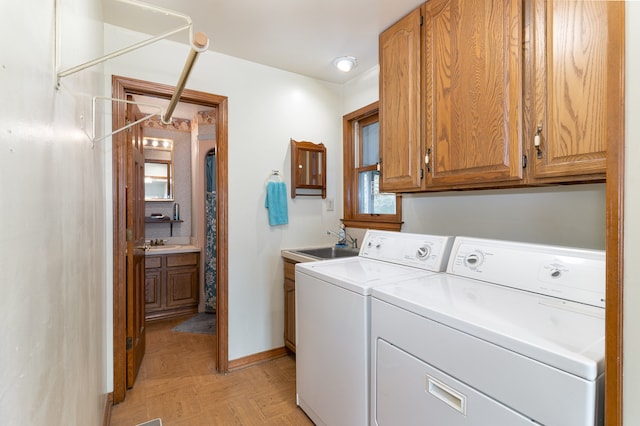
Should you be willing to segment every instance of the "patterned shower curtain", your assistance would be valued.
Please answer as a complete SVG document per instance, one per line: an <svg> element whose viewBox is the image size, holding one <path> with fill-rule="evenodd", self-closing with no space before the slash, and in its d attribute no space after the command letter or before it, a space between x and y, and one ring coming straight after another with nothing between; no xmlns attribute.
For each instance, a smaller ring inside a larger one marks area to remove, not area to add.
<svg viewBox="0 0 640 426"><path fill-rule="evenodd" d="M216 250L217 246L216 221L216 184L215 180L216 172L215 154L209 153L206 158L206 179L207 181L205 209L206 231L205 254L205 312L216 312L216 286L217 254Z"/></svg>

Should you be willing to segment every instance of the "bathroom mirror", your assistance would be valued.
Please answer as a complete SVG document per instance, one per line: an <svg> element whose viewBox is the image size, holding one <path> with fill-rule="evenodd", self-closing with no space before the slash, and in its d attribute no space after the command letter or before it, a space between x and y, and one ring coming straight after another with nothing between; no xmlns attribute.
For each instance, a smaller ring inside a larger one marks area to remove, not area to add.
<svg viewBox="0 0 640 426"><path fill-rule="evenodd" d="M317 196L326 197L326 148L322 143L318 144L305 141L296 141L291 138L291 152L292 170L291 197L302 196Z"/></svg>
<svg viewBox="0 0 640 426"><path fill-rule="evenodd" d="M145 201L174 201L174 171L173 140L169 139L153 138L148 137L143 139L145 162L144 171L145 175L144 179L145 185Z"/></svg>

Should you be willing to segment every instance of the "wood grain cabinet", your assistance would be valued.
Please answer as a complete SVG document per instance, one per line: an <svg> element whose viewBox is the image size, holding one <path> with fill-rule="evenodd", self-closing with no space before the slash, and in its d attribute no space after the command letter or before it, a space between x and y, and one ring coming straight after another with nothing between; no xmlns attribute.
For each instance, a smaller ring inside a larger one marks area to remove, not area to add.
<svg viewBox="0 0 640 426"><path fill-rule="evenodd" d="M624 6L621 2L587 2L532 0L508 0L497 2L478 0L430 0L380 34L380 90L381 190L391 192L432 191L604 180L606 145L617 131L611 123L621 112L623 93L620 75L622 71Z"/></svg>
<svg viewBox="0 0 640 426"><path fill-rule="evenodd" d="M199 300L199 252L188 252L146 256L145 261L145 314L146 320L152 320L173 317L197 312Z"/></svg>
<svg viewBox="0 0 640 426"><path fill-rule="evenodd" d="M295 265L297 262L284 258L284 263L284 339L285 347L295 353L296 349L296 338L295 315Z"/></svg>
<svg viewBox="0 0 640 426"><path fill-rule="evenodd" d="M567 182L585 180L601 180L605 179L607 144L621 137L619 122L623 113L624 91L622 81L624 54L624 2L534 0L529 3L528 15L533 38L529 50L532 68L530 107L532 118L525 137L529 150L531 183Z"/></svg>
<svg viewBox="0 0 640 426"><path fill-rule="evenodd" d="M379 107L381 170L380 190L387 192L400 192L420 190L422 186L422 157L421 118L421 76L422 72L421 37L421 22L425 7L421 7L411 12L380 35L379 42L380 83L379 92L380 99Z"/></svg>

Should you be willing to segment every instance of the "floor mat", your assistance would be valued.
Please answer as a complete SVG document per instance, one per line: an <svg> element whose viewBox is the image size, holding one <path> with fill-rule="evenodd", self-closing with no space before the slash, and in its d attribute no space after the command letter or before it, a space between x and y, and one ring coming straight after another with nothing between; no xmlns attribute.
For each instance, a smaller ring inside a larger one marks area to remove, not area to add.
<svg viewBox="0 0 640 426"><path fill-rule="evenodd" d="M216 331L216 318L215 314L209 313L198 313L198 314L174 327L172 331L204 334L210 334L215 335Z"/></svg>
<svg viewBox="0 0 640 426"><path fill-rule="evenodd" d="M136 425L137 426L162 426L162 423L160 418L158 418L153 420L152 420Z"/></svg>

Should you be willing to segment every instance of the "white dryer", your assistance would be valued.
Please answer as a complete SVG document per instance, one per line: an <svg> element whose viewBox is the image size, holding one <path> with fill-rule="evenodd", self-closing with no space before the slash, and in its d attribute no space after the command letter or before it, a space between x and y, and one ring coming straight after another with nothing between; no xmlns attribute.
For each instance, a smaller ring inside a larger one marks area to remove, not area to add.
<svg viewBox="0 0 640 426"><path fill-rule="evenodd" d="M453 238L449 237L369 230L366 234L358 256L317 262L299 263L296 268L296 402L316 425L364 426L369 424L370 378L370 293L375 286L396 281L399 277L424 276L445 270Z"/></svg>
<svg viewBox="0 0 640 426"><path fill-rule="evenodd" d="M441 425L510 426L540 424L550 426L570 426L601 425L603 421L605 253L600 251L467 238L455 238L446 274L405 280L372 289L372 370L371 417L373 425Z"/></svg>

